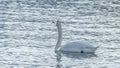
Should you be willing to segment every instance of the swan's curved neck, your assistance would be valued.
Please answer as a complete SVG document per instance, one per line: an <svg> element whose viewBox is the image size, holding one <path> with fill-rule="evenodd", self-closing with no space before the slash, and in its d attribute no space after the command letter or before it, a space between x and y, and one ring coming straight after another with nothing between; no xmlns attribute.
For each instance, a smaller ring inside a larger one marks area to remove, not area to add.
<svg viewBox="0 0 120 68"><path fill-rule="evenodd" d="M61 46L62 38L62 34L61 23L59 21L57 24L58 34L58 38L57 43L55 49L55 50L59 50L60 46Z"/></svg>

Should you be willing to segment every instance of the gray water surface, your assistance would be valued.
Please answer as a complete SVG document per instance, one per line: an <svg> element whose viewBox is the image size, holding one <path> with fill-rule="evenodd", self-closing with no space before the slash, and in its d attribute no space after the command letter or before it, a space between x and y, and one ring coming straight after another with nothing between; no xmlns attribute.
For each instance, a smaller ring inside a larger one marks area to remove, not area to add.
<svg viewBox="0 0 120 68"><path fill-rule="evenodd" d="M120 1L118 0L66 0L0 0L0 68L120 68L120 16ZM51 22L57 18L62 22L63 36L63 40L62 44L68 43L68 42L76 40L87 41L91 43L92 45L97 46L101 45L94 54L82 54L72 53L72 55L68 53L67 54L56 54L54 51L55 46L57 39L57 29L55 25Z"/></svg>

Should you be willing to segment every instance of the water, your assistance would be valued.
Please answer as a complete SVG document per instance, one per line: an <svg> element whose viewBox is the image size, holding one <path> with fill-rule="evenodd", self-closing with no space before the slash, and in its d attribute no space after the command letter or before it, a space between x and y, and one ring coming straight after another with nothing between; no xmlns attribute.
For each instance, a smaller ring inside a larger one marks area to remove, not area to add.
<svg viewBox="0 0 120 68"><path fill-rule="evenodd" d="M118 0L83 0L85 1L79 0L46 0L42 1L38 0L0 0L0 68L120 68L120 38L120 1ZM63 40L62 44L64 44L73 40L78 40L87 41L94 45L95 46L101 45L101 47L96 51L94 55L92 54L78 54L74 53L74 56L69 55L57 54L54 52L54 48L56 43L57 37L57 29L53 23L50 23L56 18L57 18L62 22L63 34Z"/></svg>

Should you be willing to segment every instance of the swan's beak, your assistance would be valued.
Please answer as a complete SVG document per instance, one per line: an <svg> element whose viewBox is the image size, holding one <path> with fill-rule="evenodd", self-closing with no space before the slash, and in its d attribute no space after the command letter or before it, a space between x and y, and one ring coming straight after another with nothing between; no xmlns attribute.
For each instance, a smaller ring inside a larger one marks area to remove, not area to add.
<svg viewBox="0 0 120 68"><path fill-rule="evenodd" d="M57 26L55 22L54 21L52 23L56 25L54 26Z"/></svg>
<svg viewBox="0 0 120 68"><path fill-rule="evenodd" d="M53 20L52 22L54 24L55 24Z"/></svg>

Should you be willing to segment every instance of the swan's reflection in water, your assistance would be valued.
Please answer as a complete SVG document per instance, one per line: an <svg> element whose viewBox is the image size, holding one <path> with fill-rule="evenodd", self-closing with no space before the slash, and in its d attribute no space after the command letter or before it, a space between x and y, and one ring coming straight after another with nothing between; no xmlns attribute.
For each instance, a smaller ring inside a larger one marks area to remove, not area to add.
<svg viewBox="0 0 120 68"><path fill-rule="evenodd" d="M56 54L56 62L57 60L56 68L61 68L61 63L60 65L61 60L61 56L62 57L60 52L55 52Z"/></svg>
<svg viewBox="0 0 120 68"><path fill-rule="evenodd" d="M62 56L65 56L69 58L82 59L87 58L96 57L98 56L94 53L79 53L71 52L73 53L67 52L56 52L56 59L57 61L56 68L61 68L62 64L60 63L61 61Z"/></svg>
<svg viewBox="0 0 120 68"><path fill-rule="evenodd" d="M61 55L64 56L71 58L82 59L83 58L87 58L96 57L98 56L93 53L80 53L70 52L72 53L68 52L62 52Z"/></svg>

